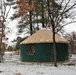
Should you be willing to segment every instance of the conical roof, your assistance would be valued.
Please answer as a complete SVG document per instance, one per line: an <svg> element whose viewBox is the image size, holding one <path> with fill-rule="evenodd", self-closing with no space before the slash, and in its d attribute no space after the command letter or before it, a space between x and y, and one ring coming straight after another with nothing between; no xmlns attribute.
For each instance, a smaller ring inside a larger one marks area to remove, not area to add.
<svg viewBox="0 0 76 75"><path fill-rule="evenodd" d="M40 30L35 33L31 36L26 39L19 44L27 44L40 43L53 43L53 33L49 30L44 29ZM56 34L55 37L56 35L56 43L68 43L68 41L62 38Z"/></svg>

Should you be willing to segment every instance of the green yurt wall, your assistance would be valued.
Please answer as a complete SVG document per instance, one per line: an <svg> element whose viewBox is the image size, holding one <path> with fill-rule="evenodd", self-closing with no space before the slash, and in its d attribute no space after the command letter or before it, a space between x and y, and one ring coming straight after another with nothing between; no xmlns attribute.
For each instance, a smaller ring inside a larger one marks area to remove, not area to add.
<svg viewBox="0 0 76 75"><path fill-rule="evenodd" d="M53 58L53 44L51 43L40 43L38 44L34 44L35 53L32 55L27 55L26 49L27 47L26 46L28 45L22 44L21 47L21 56L20 54L21 58L22 63L23 62L27 61L25 62L51 62L49 61L53 62L54 61ZM57 49L57 61L63 61L68 60L68 45L63 43L62 44L58 44L58 42L56 47Z"/></svg>

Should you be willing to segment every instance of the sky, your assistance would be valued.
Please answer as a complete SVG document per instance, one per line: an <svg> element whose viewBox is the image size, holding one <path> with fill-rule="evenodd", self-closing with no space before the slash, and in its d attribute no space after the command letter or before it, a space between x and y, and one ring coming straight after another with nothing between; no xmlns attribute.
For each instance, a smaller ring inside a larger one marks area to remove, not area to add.
<svg viewBox="0 0 76 75"><path fill-rule="evenodd" d="M75 31L76 33L76 23L71 23L73 24L70 24L64 27L64 28L68 34L69 33Z"/></svg>
<svg viewBox="0 0 76 75"><path fill-rule="evenodd" d="M13 20L15 21L11 21L8 25L10 32L7 32L9 33L5 35L9 38L8 40L10 41L10 42L17 37L16 32L17 34L17 29L16 25L18 24L17 20Z"/></svg>
<svg viewBox="0 0 76 75"><path fill-rule="evenodd" d="M8 40L9 45L10 44L12 40L16 39L17 35L17 31L18 19L17 20L13 20L13 21L9 19L10 17L10 15L11 17L13 13L14 15L15 10L13 9L12 8L9 14L7 20L7 24L6 22L8 28L9 26L10 29L10 33L6 34L6 37L10 38ZM64 27L66 33L71 33L69 32L75 31L76 33L76 23L71 23L73 24L70 24ZM8 9L8 8L7 7L7 9Z"/></svg>
<svg viewBox="0 0 76 75"><path fill-rule="evenodd" d="M8 39L8 43L9 45L12 44L14 44L10 42L13 41L15 38L16 40L17 35L18 37L17 32L18 28L17 30L18 20L12 20L14 21L10 21L7 26L8 27L10 28L10 33L6 34L6 37L10 38ZM76 33L76 23L71 23L73 24L70 24L64 27L65 31L65 33L69 33L75 31Z"/></svg>
<svg viewBox="0 0 76 75"><path fill-rule="evenodd" d="M17 27L16 26L18 25L18 21L16 20L12 21L11 21L8 26L10 29L10 33L9 33L5 35L9 38L8 41L9 44L13 44L10 42L14 40L15 38L16 40L17 35L18 37L17 32ZM73 24L70 24L64 27L65 31L65 33L69 33L75 31L76 33L76 23L71 23Z"/></svg>

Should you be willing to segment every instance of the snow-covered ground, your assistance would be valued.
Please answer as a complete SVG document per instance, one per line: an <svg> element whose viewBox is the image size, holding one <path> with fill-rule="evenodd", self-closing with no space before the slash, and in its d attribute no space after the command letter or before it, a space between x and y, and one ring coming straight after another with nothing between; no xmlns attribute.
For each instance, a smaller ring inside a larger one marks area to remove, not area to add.
<svg viewBox="0 0 76 75"><path fill-rule="evenodd" d="M19 55L10 55L10 53L6 53L4 57L4 62L0 63L0 75L76 75L76 55L73 55L70 60L70 65L64 64L58 64L58 67L54 67L53 64L21 64L20 60Z"/></svg>

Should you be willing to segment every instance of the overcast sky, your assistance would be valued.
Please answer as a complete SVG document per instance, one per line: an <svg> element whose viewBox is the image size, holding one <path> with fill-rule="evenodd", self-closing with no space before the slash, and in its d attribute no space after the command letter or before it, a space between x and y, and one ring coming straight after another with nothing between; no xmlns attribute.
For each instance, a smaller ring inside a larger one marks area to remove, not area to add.
<svg viewBox="0 0 76 75"><path fill-rule="evenodd" d="M9 14L7 21L7 27L11 28L10 29L10 31L11 33L5 35L9 38L8 42L9 40L9 43L14 39L17 37L17 30L16 26L18 25L18 20L14 20L14 21L9 20L9 18L14 12L14 10L12 8L11 11ZM76 23L73 23L64 27L65 31L69 33L73 31L76 31Z"/></svg>
<svg viewBox="0 0 76 75"><path fill-rule="evenodd" d="M9 39L8 42L11 43L11 41L17 37L18 35L17 34L17 30L16 26L18 25L18 21L16 20L12 21L11 21L8 26L10 29L10 33L7 34L9 35L6 34ZM76 33L76 23L73 23L64 27L66 33L71 33L69 32L75 31Z"/></svg>
<svg viewBox="0 0 76 75"><path fill-rule="evenodd" d="M64 27L67 33L69 33L75 31L76 33L76 23L71 23L73 24L70 24Z"/></svg>

